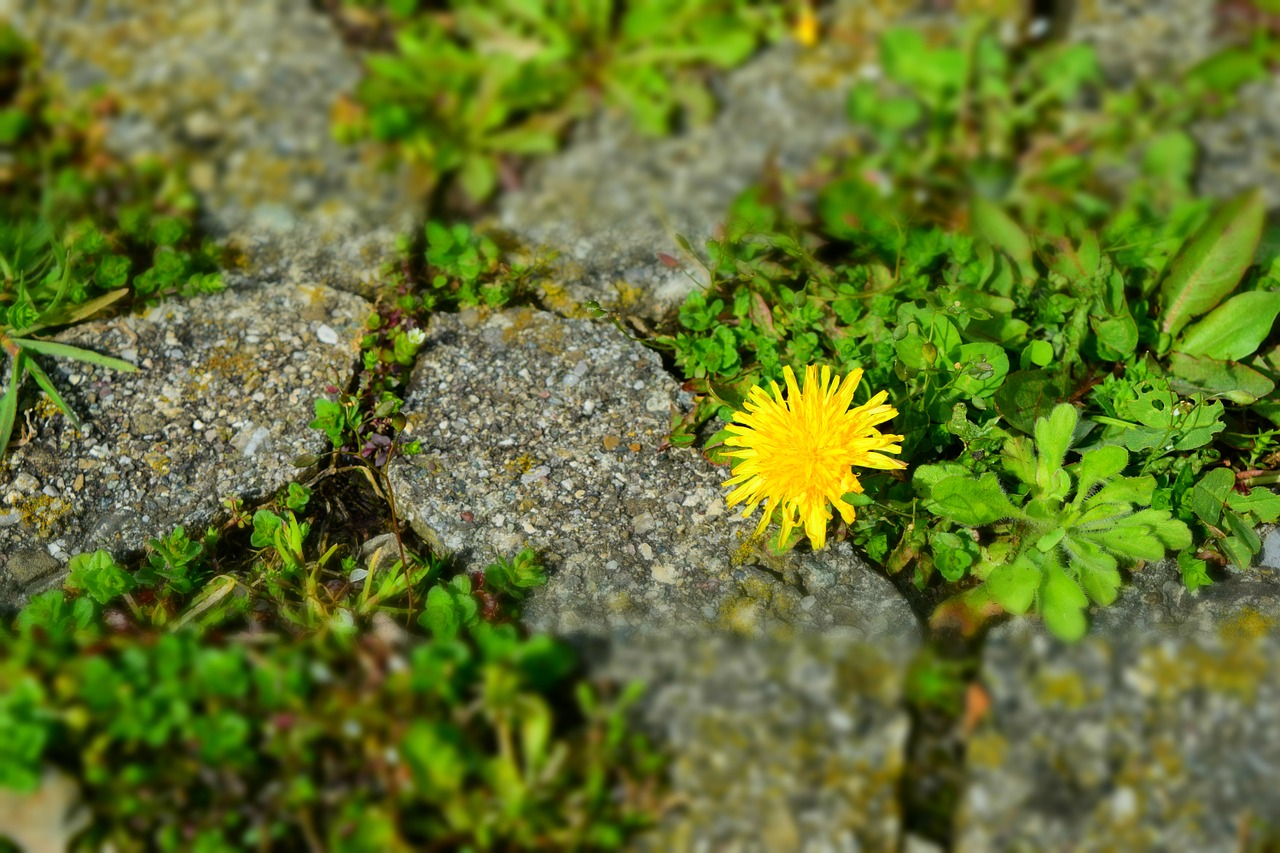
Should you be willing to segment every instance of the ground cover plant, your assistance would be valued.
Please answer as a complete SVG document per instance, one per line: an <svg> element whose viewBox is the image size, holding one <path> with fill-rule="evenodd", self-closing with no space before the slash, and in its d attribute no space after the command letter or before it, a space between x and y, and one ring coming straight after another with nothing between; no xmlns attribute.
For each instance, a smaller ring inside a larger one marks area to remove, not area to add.
<svg viewBox="0 0 1280 853"><path fill-rule="evenodd" d="M1238 85L1266 74L1277 49L1264 35L1228 50L1175 79L1121 91L1105 86L1089 47L1049 44L1014 53L1001 46L991 25L974 20L948 42L929 43L917 30L891 30L879 46L884 79L857 84L847 102L860 149L826 174L812 198L802 198L779 177L746 193L703 253L681 240L686 270L700 283L653 345L668 351L701 400L692 413L673 422L672 444L701 446L714 461L729 461L726 425L753 389L811 364L829 365L840 376L863 371L855 406L886 390L908 471L859 471L863 492L843 495L857 517L837 528L891 574L910 569L912 584L939 605L934 620L970 633L996 613L1034 611L1064 639L1083 635L1087 605L1112 603L1126 571L1174 552L1188 589L1211 583L1220 572L1246 567L1260 548L1255 525L1280 517L1280 498L1261 486L1277 482L1277 345L1271 329L1280 310L1280 268L1275 231L1256 192L1217 202L1193 191L1197 147L1185 124L1229 107ZM789 537L771 539L774 548L792 548L802 536L787 525Z"/></svg>
<svg viewBox="0 0 1280 853"><path fill-rule="evenodd" d="M665 134L684 123L706 121L714 111L714 99L707 85L708 72L738 66L764 43L785 33L785 3L751 3L738 0L456 0L438 5L411 0L348 0L337 12L348 29L370 35L382 48L365 57L366 74L351 99L340 102L335 112L334 134L348 142L371 140L389 145L395 157L422 165L442 195L455 185L474 201L485 201L499 186L515 184L523 159L556 151L571 124L604 107L621 110L645 133Z"/></svg>
<svg viewBox="0 0 1280 853"><path fill-rule="evenodd" d="M215 246L200 236L194 224L194 199L174 168L161 162L125 163L110 155L103 146L104 120L113 107L105 94L75 102L60 95L41 73L38 51L8 25L0 21L0 346L8 356L4 395L0 397L0 459L8 445L19 410L24 378L29 375L77 428L79 420L41 365L41 358L71 358L131 372L135 366L112 357L43 339L58 330L104 313L168 297L212 292L222 288Z"/></svg>
<svg viewBox="0 0 1280 853"><path fill-rule="evenodd" d="M8 734L0 748L0 785L33 790L48 763L77 776L92 816L75 849L170 850L294 849L391 850L423 848L611 849L648 820L656 758L626 726L624 713L636 690L604 703L598 690L572 678L576 663L568 647L546 636L525 637L514 625L520 600L546 577L533 551L497 560L481 575L454 574L445 563L413 553L364 563L301 520L313 494L296 482L274 502L249 513L234 504L228 524L193 537L181 528L151 541L145 561L126 568L103 550L73 558L66 587L37 596L0 635L7 651L0 663L0 724ZM224 563L225 543L248 535L249 562Z"/></svg>
<svg viewBox="0 0 1280 853"><path fill-rule="evenodd" d="M0 785L30 792L51 767L75 779L87 805L87 825L73 840L74 849L445 849L611 849L653 819L659 759L626 722L639 688L586 683L568 646L518 629L519 602L547 577L535 553L526 549L468 576L401 535L387 468L418 447L404 438L401 394L431 311L498 306L527 299L544 266L537 257L522 265L507 261L494 242L466 227L432 222L405 244L405 261L387 270L384 294L368 323L361 369L349 387L324 389L312 426L327 436L332 452L298 460L300 480L257 508L228 497L222 522L200 533L179 528L149 540L138 559L119 562L106 550L74 557L65 587L39 595L0 626ZM8 393L0 400L6 439L16 417L24 370L74 422L75 416L36 358L70 357L131 371L128 361L44 340L45 333L134 304L218 289L217 252L194 229L195 203L167 166L116 162L101 146L106 95L84 111L70 110L38 73L38 58L28 44L0 28L0 142L4 147L0 220L0 342L12 356Z"/></svg>

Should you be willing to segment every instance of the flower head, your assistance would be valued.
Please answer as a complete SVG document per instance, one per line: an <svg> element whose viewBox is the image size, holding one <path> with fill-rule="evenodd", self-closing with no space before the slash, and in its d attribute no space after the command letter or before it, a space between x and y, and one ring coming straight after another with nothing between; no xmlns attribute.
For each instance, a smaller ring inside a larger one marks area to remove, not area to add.
<svg viewBox="0 0 1280 853"><path fill-rule="evenodd" d="M825 546L827 524L832 517L829 505L836 507L847 524L855 519L855 508L843 499L846 494L864 491L851 466L897 470L907 465L882 453L901 453L900 435L881 434L875 426L897 416L897 411L885 402L888 393L880 391L865 404L849 409L863 370L857 368L842 380L827 367L807 366L802 391L790 366L784 368L786 398L776 382L770 382L771 396L758 386L751 389L742 411L735 413L725 444L735 449L724 454L736 460L732 477L723 484L737 487L728 495L727 505L747 504L743 517L749 517L763 501L766 505L757 533L763 532L777 511L781 513L781 542L786 542L794 527L801 526L816 550Z"/></svg>

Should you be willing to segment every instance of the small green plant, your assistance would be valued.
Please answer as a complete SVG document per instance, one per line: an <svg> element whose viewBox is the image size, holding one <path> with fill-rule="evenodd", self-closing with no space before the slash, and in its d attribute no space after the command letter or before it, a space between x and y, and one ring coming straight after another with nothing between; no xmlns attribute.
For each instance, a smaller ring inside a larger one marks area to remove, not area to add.
<svg viewBox="0 0 1280 853"><path fill-rule="evenodd" d="M1105 607L1114 601L1121 584L1120 561L1156 560L1191 545L1190 529L1166 509L1150 508L1156 484L1154 476L1122 476L1129 463L1129 452L1119 446L1106 446L1082 451L1079 462L1063 466L1079 421L1075 407L1061 403L1035 424L1035 440L1018 436L1008 441L1000 457L1004 467L1019 482L1019 490L1007 495L994 472L977 477L944 465L917 467L913 482L922 492L924 509L969 531L1009 522L990 545L976 548L980 556L968 572L986 581L982 593L968 592L969 597L985 593L1009 612L1020 614L1032 609L1042 614L1046 625L1062 639L1078 639L1088 627L1083 613L1090 600ZM944 540L935 546L935 553L941 556L952 543ZM973 533L963 533L975 542L980 538Z"/></svg>
<svg viewBox="0 0 1280 853"><path fill-rule="evenodd" d="M589 114L599 101L625 111L644 132L668 133L678 120L704 121L713 111L713 100L704 80L706 70L730 68L748 58L764 40L781 34L783 3L754 4L738 0L632 0L540 0L498 3L452 0L440 9L406 1L385 4L397 49L366 57L367 75L358 86L354 99L338 109L334 133L344 141L371 139L394 145L399 155L423 165L438 186L454 181L474 200L485 200L522 159L555 151L569 124Z"/></svg>
<svg viewBox="0 0 1280 853"><path fill-rule="evenodd" d="M913 31L893 31L881 45L887 78L858 85L849 101L862 144L804 198L784 175L739 196L720 232L700 252L680 237L681 265L699 286L649 342L669 352L696 398L692 410L672 417L671 445L699 445L712 462L725 462L725 424L753 388L781 380L785 369L827 364L840 376L863 370L863 388L887 390L910 476L875 471L860 477L863 493L842 496L857 516L833 532L855 542L892 575L910 568L912 582L942 603L934 617L974 633L993 612L1037 609L1060 636L1078 636L1087 602L1110 603L1125 560L1156 559L1173 547L1189 589L1211 582L1213 566L1243 565L1261 546L1242 529L1272 515L1257 489L1247 501L1218 494L1223 477L1235 476L1241 487L1278 482L1276 445L1280 356L1272 329L1280 310L1280 265L1257 192L1216 203L1191 191L1197 150L1178 123L1223 108L1237 85L1256 76L1276 47L1265 37L1231 49L1172 83L1154 82L1127 92L1099 92L1093 56L1082 46L1036 47L1008 55L985 23L974 23L951 42L935 45ZM1078 408L1078 446L1086 475L1103 462L1121 466L1106 477L1142 486L1121 497L1110 485L1097 494L1024 480L1008 454L1033 459L1029 443L1068 401ZM1010 473L1021 485L991 519L938 505L930 492L942 475L997 500ZM1096 537L1094 511L1114 523L1155 525L1160 535L1135 538L1141 553ZM1121 168L1136 176L1125 183L1113 179Z"/></svg>
<svg viewBox="0 0 1280 853"><path fill-rule="evenodd" d="M158 162L125 165L103 149L104 117L110 113L109 97L97 96L95 104L74 106L57 96L40 74L39 53L6 23L0 24L0 346L9 358L7 389L0 399L0 457L10 441L25 377L29 375L78 429L78 416L59 393L35 356L68 358L121 371L137 370L126 361L46 339L48 335L104 312L173 295L188 296L222 289L215 245L195 233L193 197L171 169Z"/></svg>
<svg viewBox="0 0 1280 853"><path fill-rule="evenodd" d="M605 701L597 687L574 679L576 664L568 647L549 637L521 635L512 608L528 589L545 582L545 573L531 549L495 562L481 576L451 575L445 562L409 554L410 570L365 568L324 545L288 504L305 508L313 496L301 485L251 513L233 500L229 524L194 543L181 529L151 540L151 553L139 566L121 566L105 550L75 557L66 588L41 594L0 630L0 721L8 736L0 742L0 785L32 791L49 763L77 775L91 817L77 844L133 849L140 838L160 850L296 847L314 843L338 849L445 847L616 849L654 813L648 792L661 763L645 742L627 729L627 709L639 694L634 686ZM222 564L222 544L242 536L250 538L247 562L238 568ZM342 806L334 809L325 792L343 790ZM387 616L407 626L387 633Z"/></svg>

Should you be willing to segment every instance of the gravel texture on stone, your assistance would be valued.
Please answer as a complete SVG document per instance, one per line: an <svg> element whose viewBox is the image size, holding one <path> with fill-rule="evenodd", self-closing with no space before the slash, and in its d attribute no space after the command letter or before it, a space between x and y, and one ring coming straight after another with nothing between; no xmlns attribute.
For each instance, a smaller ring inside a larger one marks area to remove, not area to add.
<svg viewBox="0 0 1280 853"><path fill-rule="evenodd" d="M657 253L682 256L674 235L683 234L697 251L723 220L735 196L760 179L770 158L783 170L795 172L809 168L817 157L845 138L850 130L844 116L846 94L857 69L846 46L834 44L807 51L796 44L781 44L724 77L716 90L722 109L712 122L675 137L654 139L636 131L624 116L608 115L581 127L566 150L531 169L525 188L503 198L501 224L531 245L545 244L560 251L564 264L562 278L571 301L596 300L617 302L642 313L653 313L678 301L696 285L685 272L661 264ZM684 266L697 270L689 258Z"/></svg>
<svg viewBox="0 0 1280 853"><path fill-rule="evenodd" d="M524 309L483 317L474 312L434 317L412 378L405 408L424 452L393 467L392 477L405 518L428 541L478 569L495 554L509 555L528 543L544 552L556 572L555 581L528 611L534 626L561 632L710 623L752 635L776 626L839 630L867 640L917 632L909 611L889 582L867 569L843 542L817 554L799 549L784 557L770 557L752 536L758 517L748 520L726 507L722 483L730 474L690 449L664 448L671 413L687 401L654 352L629 339L610 325Z"/></svg>
<svg viewBox="0 0 1280 853"><path fill-rule="evenodd" d="M107 147L126 159L155 154L181 164L201 201L203 226L239 254L244 271L269 278L268 268L286 266L308 284L323 284L366 294L381 264L392 257L395 235L410 228L424 189L406 166L388 173L374 148L341 146L330 134L331 110L341 94L352 90L361 76L360 61L347 50L329 18L309 3L275 0L208 3L201 0L0 0L0 18L7 2L18 27L43 47L46 69L74 92L103 84L120 105L107 138Z"/></svg>
<svg viewBox="0 0 1280 853"><path fill-rule="evenodd" d="M639 718L642 727L669 750L672 807L658 827L633 842L632 849L647 851L702 850L776 851L805 850L897 850L901 839L903 816L898 797L909 725L901 706L901 663L892 652L845 638L808 636L784 642L679 634L622 642L597 674L622 680L641 679L648 685Z"/></svg>
<svg viewBox="0 0 1280 853"><path fill-rule="evenodd" d="M137 316L84 324L57 337L62 341L126 359L141 368L137 373L119 373L96 366L46 357L41 359L86 426L81 434L43 397L20 423L0 474L0 607L18 604L33 587L56 583L67 558L82 551L105 547L118 555L139 550L148 537L164 534L181 523L195 536L216 515L225 496L252 498L265 496L294 478L293 458L326 450L324 435L308 428L314 400L329 383L346 384L357 362L356 350L370 306L361 298L324 287L245 284L214 296L164 303Z"/></svg>
<svg viewBox="0 0 1280 853"><path fill-rule="evenodd" d="M568 636L593 660L592 675L649 683L642 716L659 741L673 750L676 808L641 849L799 849L799 840L828 843L832 849L894 849L900 828L896 797L908 724L900 704L903 663L919 642L919 626L891 583L869 570L844 543L817 554L799 548L784 557L768 557L750 537L755 525L726 508L720 484L728 474L692 450L662 449L672 409L687 403L656 355L607 325L521 309L484 317L476 313L435 316L411 383L406 410L424 453L393 466L392 479L401 511L419 534L472 569L529 544L543 552L551 570L549 585L535 592L525 611L530 627Z"/></svg>
<svg viewBox="0 0 1280 853"><path fill-rule="evenodd" d="M1219 15L1217 4L1200 0L1088 0L1058 5L1069 7L1067 31L1071 40L1090 44L1095 48L1100 65L1111 82L1126 85L1136 79L1160 79L1184 70L1212 54L1221 45L1217 38Z"/></svg>
<svg viewBox="0 0 1280 853"><path fill-rule="evenodd" d="M42 45L47 69L62 76L73 91L104 83L121 105L110 131L108 145L129 155L154 154L184 158L215 230L231 231L277 213L348 208L363 212L365 221L381 220L402 209L413 188L404 174L385 174L372 166L372 150L340 146L328 130L332 108L338 95L353 88L361 73L358 60L347 51L330 20L310 3L276 0L208 3L201 0L11 0L18 26Z"/></svg>
<svg viewBox="0 0 1280 853"><path fill-rule="evenodd" d="M957 826L957 850L963 853L1020 849L1234 851L1251 848L1241 840L1276 839L1280 809L1280 633L1280 583L1273 569L1260 569L1187 594L1175 567L1163 562L1140 570L1115 605L1096 613L1090 636L1075 646L1064 646L1027 621L1013 621L992 631L984 652L982 682L990 692L992 709L968 742L969 778Z"/></svg>

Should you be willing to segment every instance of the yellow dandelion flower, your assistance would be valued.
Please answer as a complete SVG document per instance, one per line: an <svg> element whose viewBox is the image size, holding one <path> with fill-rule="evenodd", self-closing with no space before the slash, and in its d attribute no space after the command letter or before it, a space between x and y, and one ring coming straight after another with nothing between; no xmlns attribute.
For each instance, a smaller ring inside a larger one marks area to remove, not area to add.
<svg viewBox="0 0 1280 853"><path fill-rule="evenodd" d="M737 460L731 477L723 485L737 487L728 495L727 505L747 504L743 517L749 517L763 501L764 514L756 534L763 532L776 513L780 512L781 542L786 542L794 528L802 526L814 549L823 549L832 505L847 523L854 521L855 508L844 500L844 495L864 491L851 466L881 469L902 469L907 464L882 454L900 453L902 436L880 433L876 427L899 413L885 402L888 393L880 391L865 404L849 409L863 370L857 368L842 380L827 367L806 366L803 392L790 366L784 368L785 400L777 382L770 382L771 398L761 386L752 388L744 405L745 411L735 413L725 445L736 448L723 454Z"/></svg>

